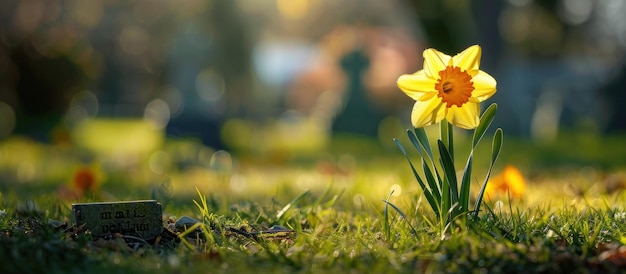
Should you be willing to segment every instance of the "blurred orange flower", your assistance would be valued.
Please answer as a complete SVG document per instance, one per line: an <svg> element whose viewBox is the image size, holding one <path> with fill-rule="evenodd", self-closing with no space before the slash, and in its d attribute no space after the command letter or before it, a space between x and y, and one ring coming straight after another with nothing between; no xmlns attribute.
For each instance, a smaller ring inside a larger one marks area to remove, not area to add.
<svg viewBox="0 0 626 274"><path fill-rule="evenodd" d="M488 197L495 197L499 195L510 193L511 197L516 198L521 198L525 192L526 184L525 180L523 176L519 170L515 167L511 165L507 165L504 169L502 173L495 177L490 180L487 185L485 191L485 195Z"/></svg>
<svg viewBox="0 0 626 274"><path fill-rule="evenodd" d="M98 165L92 165L90 166L81 166L74 172L69 186L62 186L56 191L60 198L69 200L73 200L83 198L87 195L91 195L98 194L100 186L102 179L102 173Z"/></svg>
<svg viewBox="0 0 626 274"><path fill-rule="evenodd" d="M95 191L98 183L97 172L94 168L88 167L80 167L74 174L72 182L73 187L80 192L84 193L88 191L93 192Z"/></svg>

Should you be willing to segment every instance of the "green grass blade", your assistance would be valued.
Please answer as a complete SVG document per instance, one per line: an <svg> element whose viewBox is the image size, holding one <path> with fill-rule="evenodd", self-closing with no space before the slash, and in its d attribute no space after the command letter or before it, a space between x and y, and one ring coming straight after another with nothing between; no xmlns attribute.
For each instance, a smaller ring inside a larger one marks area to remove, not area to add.
<svg viewBox="0 0 626 274"><path fill-rule="evenodd" d="M394 142L400 150L403 155L407 158L408 158L408 154L405 149L402 145L397 138L394 138L393 140Z"/></svg>
<svg viewBox="0 0 626 274"><path fill-rule="evenodd" d="M396 206L390 202L388 200L383 200L386 204L387 205L391 206L407 223L411 229L412 233L415 234L416 232L415 228L412 226L409 220L405 214ZM391 193L390 196L388 197L391 197Z"/></svg>
<svg viewBox="0 0 626 274"><path fill-rule="evenodd" d="M493 138L492 145L492 156L491 160L492 164L496 161L499 155L502 146L503 138L503 132L501 128L498 128L495 133Z"/></svg>
<svg viewBox="0 0 626 274"><path fill-rule="evenodd" d="M210 222L210 215L209 208L207 203L206 196L202 194L198 188L196 186L196 191L199 197L200 201L200 202L195 201L197 200L193 200L194 203L198 208L200 210L203 221L204 222Z"/></svg>
<svg viewBox="0 0 626 274"><path fill-rule="evenodd" d="M196 250L196 248L187 240L186 236L190 234L195 232L196 230L200 229L205 237L207 243L215 244L215 240L213 236L213 233L209 226L201 222L198 222L188 228L184 231L178 235L179 240L190 250Z"/></svg>
<svg viewBox="0 0 626 274"><path fill-rule="evenodd" d="M276 214L276 218L280 220L289 209L299 201L310 194L310 191L305 191L296 197L290 202L286 205Z"/></svg>
<svg viewBox="0 0 626 274"><path fill-rule="evenodd" d="M438 181L436 181L430 168L422 158L422 167L424 172L425 178L433 194L433 195L436 199L438 205L442 204L441 203L441 189L439 185Z"/></svg>
<svg viewBox="0 0 626 274"><path fill-rule="evenodd" d="M389 219L388 212L389 203L386 203L385 206L383 214L383 228L385 235L386 239L389 240L391 239L391 232ZM394 190L391 190L387 199L388 201L394 192Z"/></svg>
<svg viewBox="0 0 626 274"><path fill-rule="evenodd" d="M338 199L342 196L345 191L343 188L339 194L335 194L331 199L326 202L322 204L325 208L329 208L333 206Z"/></svg>
<svg viewBox="0 0 626 274"><path fill-rule="evenodd" d="M438 140L438 145L441 158L442 162L442 167L444 170L444 174L450 187L452 203L457 203L459 199L459 195L457 182L456 173L453 161L450 156L449 152L444 144L441 140Z"/></svg>
<svg viewBox="0 0 626 274"><path fill-rule="evenodd" d="M415 133L418 140L428 155L431 160L434 159L433 156L429 141L425 131L424 128L415 128Z"/></svg>
<svg viewBox="0 0 626 274"><path fill-rule="evenodd" d="M414 132L410 130L407 130L407 133L410 140L414 146L418 151L422 159L428 159L428 162L432 165L430 166L434 166L434 164L432 154L430 151L430 146L426 137L426 143L422 143L418 138Z"/></svg>
<svg viewBox="0 0 626 274"><path fill-rule="evenodd" d="M439 216L441 221L443 222L445 215L444 217L445 212L449 211L451 205L451 201L450 188L449 184L447 181L447 177L441 178L439 174L440 173L437 173L438 181L441 182L442 195L441 204L440 214Z"/></svg>
<svg viewBox="0 0 626 274"><path fill-rule="evenodd" d="M486 109L480 118L480 122L474 132L472 149L475 148L480 141L484 135L486 131L491 124L495 116L497 109L497 104L493 103Z"/></svg>
<svg viewBox="0 0 626 274"><path fill-rule="evenodd" d="M484 192L490 176L493 166L499 155L501 149L503 136L502 135L502 129L498 128L495 133L493 138L492 145L492 153L491 162L486 176L478 195L474 208L474 216L477 217L480 210L480 204L482 203Z"/></svg>
<svg viewBox="0 0 626 274"><path fill-rule="evenodd" d="M455 203L451 204L450 208L446 214L446 218L448 223L452 222L455 219L460 215L456 212L458 212L458 208L459 204L458 203Z"/></svg>
<svg viewBox="0 0 626 274"><path fill-rule="evenodd" d="M330 183L324 192L311 204L310 208L313 209L318 207L322 202L330 193L334 184Z"/></svg>
<svg viewBox="0 0 626 274"><path fill-rule="evenodd" d="M407 130L407 134L409 138L409 139L413 145L418 151L420 155L422 155L424 158L423 151L415 134L411 129Z"/></svg>
<svg viewBox="0 0 626 274"><path fill-rule="evenodd" d="M422 159L422 167L428 184L433 194L436 199L438 205L441 205L441 188L439 183L434 180L433 174L431 168L436 172L435 164L432 157L432 153L425 152L427 147L430 151L430 146L428 142L425 134L424 134L425 144L419 141L416 135L413 131L409 130L407 132L409 138L413 144L418 150ZM423 129L416 129L416 131L423 131ZM426 144L426 147L423 146ZM425 161L428 159L428 162Z"/></svg>
<svg viewBox="0 0 626 274"><path fill-rule="evenodd" d="M414 175L423 191L426 198L431 207L437 215L439 204L435 202L440 200L438 193L437 195L437 200L435 200L431 191L427 188L422 179L419 175L408 155L406 151L399 141L394 137L394 141L405 157L409 163L409 164ZM430 187L436 191L436 188L432 188L432 184L429 182Z"/></svg>

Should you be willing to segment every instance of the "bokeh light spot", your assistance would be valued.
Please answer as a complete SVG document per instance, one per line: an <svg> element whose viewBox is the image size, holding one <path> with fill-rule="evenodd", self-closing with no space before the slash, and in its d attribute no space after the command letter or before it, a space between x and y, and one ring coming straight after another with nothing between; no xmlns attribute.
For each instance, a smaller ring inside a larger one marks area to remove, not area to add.
<svg viewBox="0 0 626 274"><path fill-rule="evenodd" d="M315 177L309 174L305 174L298 176L298 178L296 180L296 184L300 189L305 190L312 189L310 188L314 187L317 181Z"/></svg>
<svg viewBox="0 0 626 274"><path fill-rule="evenodd" d="M234 174L231 178L229 183L232 191L240 193L245 191L247 187L248 183L246 177L240 174Z"/></svg>
<svg viewBox="0 0 626 274"><path fill-rule="evenodd" d="M344 171L347 172L351 172L357 169L357 161L355 157L353 155L349 154L344 154L339 157L338 162L337 164L339 169Z"/></svg>
<svg viewBox="0 0 626 274"><path fill-rule="evenodd" d="M360 194L355 194L352 200L354 205L358 207L363 206L364 204L365 199L364 195Z"/></svg>
<svg viewBox="0 0 626 274"><path fill-rule="evenodd" d="M161 93L161 97L167 104L169 108L171 117L175 117L179 115L183 112L184 106L184 101L182 97L182 94L180 90L173 86L167 86L162 89Z"/></svg>
<svg viewBox="0 0 626 274"><path fill-rule="evenodd" d="M147 104L144 113L144 119L156 128L159 129L163 129L168 123L170 119L170 111L168 106L166 102L160 99L155 99Z"/></svg>
<svg viewBox="0 0 626 274"><path fill-rule="evenodd" d="M168 263L171 268L176 269L180 267L181 263L181 261L179 257L175 254L172 254L167 257L167 259Z"/></svg>
<svg viewBox="0 0 626 274"><path fill-rule="evenodd" d="M81 106L73 106L68 109L68 110L65 115L65 121L67 126L70 127L76 126L86 119L89 118L88 112Z"/></svg>
<svg viewBox="0 0 626 274"><path fill-rule="evenodd" d="M14 22L18 29L26 33L31 32L37 29L40 24L42 19L45 12L45 6L42 1L34 0L26 0L24 1L19 1L18 6L14 15Z"/></svg>
<svg viewBox="0 0 626 274"><path fill-rule="evenodd" d="M208 147L203 147L199 149L198 154L198 160L199 164L205 167L210 167L210 163L213 155L215 152L214 150Z"/></svg>
<svg viewBox="0 0 626 274"><path fill-rule="evenodd" d="M402 191L402 186L401 186L398 184L393 184L391 187L391 191L393 191L393 192L392 196L397 197L401 195Z"/></svg>
<svg viewBox="0 0 626 274"><path fill-rule="evenodd" d="M587 21L591 16L593 9L593 4L591 0L560 0L558 7L558 13L562 20L572 25L578 25L583 23Z"/></svg>
<svg viewBox="0 0 626 274"><path fill-rule="evenodd" d="M92 118L96 116L99 110L99 103L98 99L94 93L90 91L86 90L75 94L71 101L70 106L65 115L65 121L67 126L72 127L78 124L88 118Z"/></svg>
<svg viewBox="0 0 626 274"><path fill-rule="evenodd" d="M527 40L529 36L531 21L529 13L524 10L512 8L506 8L501 14L499 18L499 24L500 34L502 35L503 39L511 43L519 43L523 42Z"/></svg>
<svg viewBox="0 0 626 274"><path fill-rule="evenodd" d="M86 28L91 28L99 23L102 18L103 10L101 1L95 0L88 1L72 1L71 13L73 18L79 24Z"/></svg>
<svg viewBox="0 0 626 274"><path fill-rule="evenodd" d="M277 0L276 5L279 12L284 18L289 19L295 20L303 18L307 13L310 8L310 4L309 0Z"/></svg>
<svg viewBox="0 0 626 274"><path fill-rule="evenodd" d="M214 153L211 158L209 164L210 168L216 171L228 172L232 170L232 159L231 155L227 151L221 150L219 150Z"/></svg>
<svg viewBox="0 0 626 274"><path fill-rule="evenodd" d="M221 99L224 93L225 87L225 83L223 77L218 73L211 69L207 69L200 72L197 77L195 82L196 86L196 90L198 94L202 99L213 102L217 101Z"/></svg>
<svg viewBox="0 0 626 274"><path fill-rule="evenodd" d="M73 106L79 106L83 108L90 117L93 117L97 115L99 108L99 103L98 99L94 93L90 91L86 90L81 92L80 92L73 97L71 104Z"/></svg>
<svg viewBox="0 0 626 274"><path fill-rule="evenodd" d="M499 200L495 202L495 210L500 212L502 209L504 205L504 203L500 200Z"/></svg>
<svg viewBox="0 0 626 274"><path fill-rule="evenodd" d="M130 26L125 28L121 33L119 39L120 46L124 52L133 55L137 55L142 53L147 50L150 46L150 35L143 28L134 26Z"/></svg>
<svg viewBox="0 0 626 274"><path fill-rule="evenodd" d="M163 151L157 151L153 153L152 153L149 159L149 166L150 170L157 174L164 174L166 173L171 162L170 156L167 152Z"/></svg>

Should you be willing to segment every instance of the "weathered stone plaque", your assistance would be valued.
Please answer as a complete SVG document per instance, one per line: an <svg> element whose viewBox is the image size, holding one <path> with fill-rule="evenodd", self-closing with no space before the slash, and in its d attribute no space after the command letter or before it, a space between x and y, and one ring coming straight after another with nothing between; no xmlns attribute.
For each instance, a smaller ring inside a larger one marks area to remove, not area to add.
<svg viewBox="0 0 626 274"><path fill-rule="evenodd" d="M73 216L77 226L84 226L85 229L89 229L94 236L101 237L117 233L148 239L154 238L160 234L163 228L162 221L162 209L161 204L154 200L141 200L139 201L107 202L97 203L82 203L72 204Z"/></svg>

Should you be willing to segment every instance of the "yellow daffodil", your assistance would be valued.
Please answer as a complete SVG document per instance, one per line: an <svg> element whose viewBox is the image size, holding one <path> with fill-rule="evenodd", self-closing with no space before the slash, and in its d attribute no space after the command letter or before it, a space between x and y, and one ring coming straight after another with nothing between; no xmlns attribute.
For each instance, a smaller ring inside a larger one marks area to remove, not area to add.
<svg viewBox="0 0 626 274"><path fill-rule="evenodd" d="M411 119L413 126L417 128L438 123L445 118L455 126L466 129L472 129L477 127L479 123L480 103L493 95L496 91L496 80L485 72L479 69L481 53L481 48L477 45L473 45L456 55L451 57L434 49L427 49L423 52L424 60L424 68L413 74L408 74L400 76L397 81L397 85L403 92L416 101L412 113Z"/></svg>
<svg viewBox="0 0 626 274"><path fill-rule="evenodd" d="M526 184L524 178L521 173L518 169L511 165L507 165L502 173L490 180L487 184L485 191L485 195L488 197L495 197L499 195L505 195L509 192L512 198L521 198L525 192Z"/></svg>

